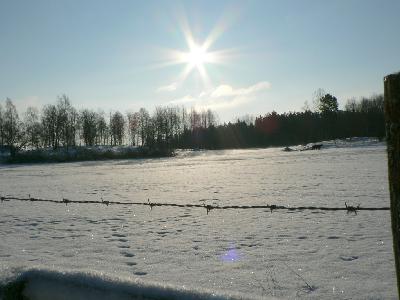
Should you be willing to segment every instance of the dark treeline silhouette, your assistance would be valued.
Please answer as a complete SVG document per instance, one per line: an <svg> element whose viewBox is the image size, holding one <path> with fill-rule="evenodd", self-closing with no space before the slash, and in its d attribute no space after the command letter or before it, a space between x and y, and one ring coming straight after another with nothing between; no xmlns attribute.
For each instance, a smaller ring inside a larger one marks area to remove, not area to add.
<svg viewBox="0 0 400 300"><path fill-rule="evenodd" d="M246 117L231 123L218 124L216 114L210 110L199 111L177 107L156 107L152 114L143 108L136 112L130 112L125 115L118 111L106 113L89 109L78 111L73 107L66 95L59 96L57 103L44 106L41 111L33 107L28 108L21 119L11 99L6 100L4 107L0 105L0 149L8 149L13 157L20 149L67 149L79 146L114 145L130 145L152 150L170 152L177 148L188 149L219 149L295 145L324 140L357 136L366 136L383 138L385 134L383 108L383 96L379 95L366 98L348 100L344 110L339 110L337 99L329 94L322 93L315 102L315 107L313 111L306 106L303 112L292 112L280 114L273 112L254 118Z"/></svg>
<svg viewBox="0 0 400 300"><path fill-rule="evenodd" d="M274 112L258 117L253 121L247 117L243 119L238 118L236 122L215 126L198 126L184 131L177 142L177 148L197 148L214 149L260 147L295 145L325 140L361 136L365 136L383 138L385 135L383 105L383 96L379 95L368 98L363 98L358 101L354 99L348 100L344 110L339 110L336 98L329 94L324 94L317 100L315 112L306 107L305 112L292 112L280 114Z"/></svg>

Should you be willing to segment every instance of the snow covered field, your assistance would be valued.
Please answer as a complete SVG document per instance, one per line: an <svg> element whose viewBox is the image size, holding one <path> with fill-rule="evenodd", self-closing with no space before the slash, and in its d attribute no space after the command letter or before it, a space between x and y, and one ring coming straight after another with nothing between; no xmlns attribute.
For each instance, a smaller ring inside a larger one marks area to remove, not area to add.
<svg viewBox="0 0 400 300"><path fill-rule="evenodd" d="M45 298L43 286L49 291L46 299L54 299L69 291L87 298L87 293L76 288L84 283L92 287L105 286L114 292L114 299L125 299L119 292L139 288L146 295L165 295L190 298L212 297L213 293L227 297L240 294L247 298L261 297L331 299L396 299L396 287L390 227L390 215L388 211L361 211L356 215L343 212L296 211L242 210L214 210L207 215L205 209L164 207L119 206L4 202L0 204L0 273L2 283L27 269L35 270L24 274L31 279L25 292L33 299L39 294L39 298ZM0 165L0 194L17 196L75 200L144 201L150 200L156 202L232 205L238 204L255 205L269 204L292 205L344 206L345 201L350 205L373 206L389 206L386 153L384 144L363 142L358 146L350 147L340 144L318 151L284 152L279 149L267 149L181 152L174 158L30 165ZM174 294L163 285L176 287ZM71 283L59 287L64 280Z"/></svg>

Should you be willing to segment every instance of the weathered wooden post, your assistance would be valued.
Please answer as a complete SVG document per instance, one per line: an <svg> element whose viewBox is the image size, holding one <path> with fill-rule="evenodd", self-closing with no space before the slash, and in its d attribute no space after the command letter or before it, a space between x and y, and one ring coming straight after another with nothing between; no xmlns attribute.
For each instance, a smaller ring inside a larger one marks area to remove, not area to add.
<svg viewBox="0 0 400 300"><path fill-rule="evenodd" d="M391 218L393 241L393 245L395 260L395 264L397 276L397 284L399 296L400 299L400 72L398 73L389 75L384 78L384 102L385 110L386 130L387 144L388 162L389 182L390 196Z"/></svg>

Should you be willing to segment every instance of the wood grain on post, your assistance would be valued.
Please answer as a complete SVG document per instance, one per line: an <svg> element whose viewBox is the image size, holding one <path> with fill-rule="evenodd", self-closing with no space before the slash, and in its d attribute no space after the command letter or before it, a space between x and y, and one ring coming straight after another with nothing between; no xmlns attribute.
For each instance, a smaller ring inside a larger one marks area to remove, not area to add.
<svg viewBox="0 0 400 300"><path fill-rule="evenodd" d="M397 284L399 296L400 299L400 73L399 73L389 75L384 78L384 99L385 113L386 129L387 145L388 161L389 183L390 196L391 220L393 239L393 245L395 260L395 264L397 276Z"/></svg>

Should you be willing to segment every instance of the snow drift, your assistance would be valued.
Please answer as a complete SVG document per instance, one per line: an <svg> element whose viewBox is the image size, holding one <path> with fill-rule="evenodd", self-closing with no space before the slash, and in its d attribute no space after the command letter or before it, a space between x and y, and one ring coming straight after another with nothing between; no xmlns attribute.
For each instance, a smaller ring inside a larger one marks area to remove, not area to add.
<svg viewBox="0 0 400 300"><path fill-rule="evenodd" d="M101 273L70 272L39 269L31 269L22 272L2 283L1 290L0 299L20 299L20 298L32 300L66 300L70 299L81 300L89 300L94 299L99 300L106 299L110 300L141 299L229 299L245 299L245 297L238 295L229 295L217 294L202 290L193 290L183 287L178 288L168 285L164 285L144 283L138 280L133 280L117 278L112 278Z"/></svg>

